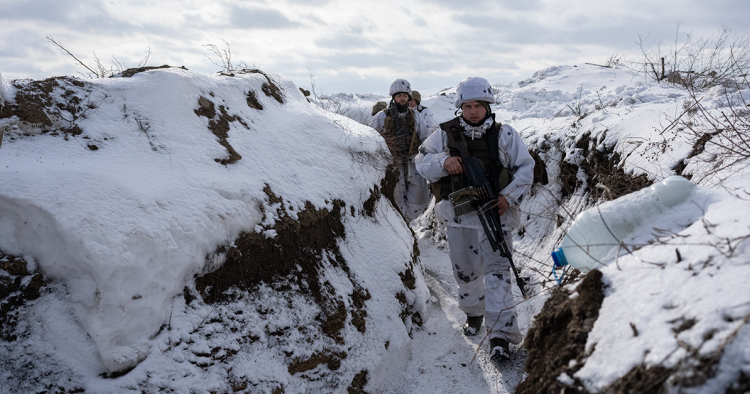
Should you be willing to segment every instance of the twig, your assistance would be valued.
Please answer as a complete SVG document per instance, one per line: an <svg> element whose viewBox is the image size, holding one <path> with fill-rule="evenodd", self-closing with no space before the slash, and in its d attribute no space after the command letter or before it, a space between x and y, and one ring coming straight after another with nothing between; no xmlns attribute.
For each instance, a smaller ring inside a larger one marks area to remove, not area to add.
<svg viewBox="0 0 750 394"><path fill-rule="evenodd" d="M63 48L62 44L55 40L49 35L45 37L49 41L64 51L72 57L82 66L88 70L94 75L98 75L97 73L84 63L81 61L74 55L64 47Z"/></svg>

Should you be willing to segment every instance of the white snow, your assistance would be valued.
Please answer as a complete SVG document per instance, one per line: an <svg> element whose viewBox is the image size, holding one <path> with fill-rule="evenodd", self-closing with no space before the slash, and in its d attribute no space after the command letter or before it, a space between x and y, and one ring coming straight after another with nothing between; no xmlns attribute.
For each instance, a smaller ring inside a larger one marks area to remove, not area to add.
<svg viewBox="0 0 750 394"><path fill-rule="evenodd" d="M0 348L0 352L18 365L42 357L48 371L72 369L73 383L92 392L138 392L142 383L161 390L206 392L227 390L227 380L239 378L269 392L280 381L287 392L343 391L361 369L369 370L367 390L388 393L511 392L522 378L523 351L515 348L512 364L498 371L487 360L483 335L468 340L459 333L465 317L458 309L444 234L430 227L429 212L411 224L419 241L424 272L416 267L417 287L404 293L427 322L409 336L394 294L405 290L398 275L410 259L412 233L385 199L381 199L374 217L346 216L346 238L338 244L357 282L370 291L366 334L347 326L342 332L347 344L355 343L338 373L344 377L330 382L325 364L302 374L288 374L288 357L304 359L328 346L322 342L298 347L305 336L294 330L281 340L268 333L280 328L313 325L320 308L310 300L265 286L255 293L243 295L235 306L187 305L178 293L205 265L205 257L246 230L273 237L281 203L271 204L262 189L268 184L294 218L308 200L316 208L331 208L335 198L359 209L382 177L384 145L376 132L356 122L367 123L373 103L388 97L363 94L334 94L338 117L308 103L293 84L283 81L287 103L282 105L260 93L266 78L256 73L224 78L171 69L91 82L88 100L98 107L79 123L88 139L6 132L0 152L0 250L24 256L53 281L41 298L29 304L17 330L29 333L23 349ZM721 392L743 372L750 373L750 305L749 266L750 182L743 162L715 172L718 149L708 143L704 152L687 160L685 171L699 187L683 209L650 222L628 241L634 248L601 269L606 287L604 301L586 346L590 354L577 374L552 377L569 386L578 379L592 392L600 391L637 365L675 367L689 354L706 355L723 349L716 375L691 392ZM532 276L535 296L517 305L521 329L526 333L553 287L551 251L558 246L576 214L596 204L580 190L561 201L560 162L579 166L584 160L581 142L592 141L589 152L614 149L626 174L645 174L655 182L674 174L673 166L687 157L695 141L685 129L667 127L682 113L688 94L682 88L654 82L622 70L585 66L555 66L540 71L516 86L497 86L496 119L517 129L530 147L538 150L547 167L550 184L535 186L533 194L522 203L524 235L514 232L515 260L525 276ZM243 159L226 166L214 162L228 154L207 127L208 120L194 114L200 96L243 118L249 127L231 121L228 141ZM716 87L705 93L702 103L714 113L728 107L728 100L750 99L750 91ZM454 117L452 88L422 98L440 123ZM324 277L339 295L352 293L352 280L325 261ZM133 371L118 379L102 379L99 374L141 361ZM212 350L240 351L230 362L218 364ZM255 91L265 110L250 109L245 102L247 91ZM11 102L17 88L5 80L2 90L6 102ZM586 175L579 169L577 179L585 184Z"/></svg>
<svg viewBox="0 0 750 394"><path fill-rule="evenodd" d="M0 250L27 257L56 285L35 302L27 314L36 357L47 355L46 365L69 365L87 388L95 392L121 391L155 373L170 382L169 376L193 374L194 378L169 388L190 387L205 392L224 387L222 374L196 374L179 351L172 360L164 350L179 340L193 340L191 354L204 354L207 347L193 334L210 312L211 307L187 308L179 294L192 277L222 260L207 266L206 256L246 232L260 228L267 238L275 236L273 225L280 213L280 203L271 204L263 190L266 183L284 202L287 214L293 218L309 203L316 208L333 209L332 201L337 199L358 210L381 179L388 154L377 132L340 116L333 116L308 103L292 83L281 79L286 101L283 105L262 93L263 74L244 74L231 77L199 74L174 68L136 74L132 77L88 81L85 89L66 85L95 105L88 116L77 120L84 133L68 140L48 134L29 136L18 130L6 137L0 155ZM369 369L407 362L409 337L398 316L399 306L393 286L403 286L398 276L410 259L412 236L400 217L384 198L378 205L376 221L354 218L346 224L350 234L342 246L356 277L376 296L372 314L368 336L350 351L350 358L365 360ZM228 141L243 159L225 166L215 161L229 155L208 128L208 120L193 113L202 97L246 122L231 121ZM311 324L318 311L309 301L297 300L289 318L297 324ZM258 353L268 360L267 376L287 374L283 355ZM426 290L421 279L410 297L417 310L425 311ZM138 368L116 382L97 378L102 372L122 370L138 364ZM247 106L247 91L254 91L264 107L262 112ZM234 375L262 380L263 371L252 369L239 374L240 362ZM392 244L385 253L370 251L383 242ZM154 337L168 318L171 329ZM8 357L24 357L10 348L3 348ZM17 117L0 120L3 125L18 121ZM67 114L51 118L62 125ZM382 345L387 339L392 343L387 353ZM381 351L368 353L374 342ZM337 276L331 273L330 281L335 288ZM290 381L290 389L305 387Z"/></svg>

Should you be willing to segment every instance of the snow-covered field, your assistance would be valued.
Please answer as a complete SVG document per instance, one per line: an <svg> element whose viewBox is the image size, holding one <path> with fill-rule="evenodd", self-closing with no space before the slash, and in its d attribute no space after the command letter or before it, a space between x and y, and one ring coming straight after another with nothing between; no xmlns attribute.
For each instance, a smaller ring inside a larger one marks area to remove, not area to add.
<svg viewBox="0 0 750 394"><path fill-rule="evenodd" d="M591 392L607 391L624 381L617 379L640 368L668 371L653 379L658 387L669 377L670 388L681 387L684 392L722 392L734 382L745 381L750 374L750 330L746 324L750 310L750 267L748 258L750 176L746 160L729 165L737 160L718 146L722 141L707 142L683 124L699 125L700 112L686 110L692 101L686 89L665 83L660 84L622 70L588 66L558 66L544 69L513 87L498 87L494 108L499 121L513 125L546 166L548 185L535 184L531 197L522 204L527 217L521 231L515 234L516 262L524 267L523 275L534 277L536 297L521 304L523 329L528 330L554 285L550 252L557 247L578 213L600 202L635 190L680 172L699 186L687 202L668 214L650 219L632 237L615 262L605 261L602 267L605 297L581 358L585 363L573 360L558 366L552 379L559 381L559 387L582 387ZM750 100L748 86L738 89L717 86L696 97L711 115L729 111L728 100L741 110ZM450 89L443 94L423 97L422 104L430 108L441 123L455 116ZM423 258L433 295L441 292L435 285L451 272L445 261L440 266L445 272L431 265L438 261ZM513 384L497 389L485 375L490 392L513 390ZM450 316L454 330L460 326L461 314Z"/></svg>
<svg viewBox="0 0 750 394"><path fill-rule="evenodd" d="M497 371L486 359L486 338L466 339L458 331L465 318L458 309L446 243L427 213L409 227L380 193L388 178L386 148L376 132L356 122L368 123L372 105L386 96L337 94L310 105L293 84L256 73L206 76L174 68L103 80L3 81L0 160L0 283L14 292L4 291L0 365L0 392L70 391L87 392L274 392L507 393L535 372L523 349L515 348L512 362ZM546 169L547 183L540 177L522 206L525 222L514 234L515 262L531 280L533 297L525 301L517 294L521 328L526 334L556 286L550 256L579 212L678 173L689 177L697 185L688 202L669 214L649 219L613 261L602 261L603 302L575 358L550 362L546 377L560 389L600 392L630 385L622 376L647 376L650 385L688 392L720 392L750 376L750 289L749 285L750 185L745 159L729 166L726 152L673 120L698 122L699 113L684 114L687 91L620 70L589 66L559 66L546 69L512 87L497 87L496 119L517 129ZM258 267L289 268L273 278L232 290L218 303L202 278L242 262ZM727 100L750 99L750 91L717 87L702 94L701 104L714 113L728 109ZM422 98L440 123L454 116L452 89ZM315 248L306 258L283 265L267 250L277 248L281 256L295 245ZM281 87L282 103L267 94L269 82ZM24 259L29 271L10 269L15 256ZM572 302L577 296L575 280L564 287ZM41 288L38 299L26 295L31 287ZM421 253L418 261L411 255L416 241ZM328 225L334 235L316 238ZM43 111L17 111L23 105ZM549 344L566 336L549 335Z"/></svg>

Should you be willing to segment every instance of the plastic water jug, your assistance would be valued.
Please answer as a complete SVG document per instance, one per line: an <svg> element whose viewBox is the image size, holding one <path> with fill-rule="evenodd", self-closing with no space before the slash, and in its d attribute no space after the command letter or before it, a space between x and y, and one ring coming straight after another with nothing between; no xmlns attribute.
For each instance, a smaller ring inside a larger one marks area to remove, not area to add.
<svg viewBox="0 0 750 394"><path fill-rule="evenodd" d="M671 176L656 184L584 211L577 216L564 238L560 247L551 253L556 269L568 264L584 272L602 265L613 250L619 247L621 241L631 235L640 227L648 222L650 218L654 218L687 200L696 185L681 176Z"/></svg>

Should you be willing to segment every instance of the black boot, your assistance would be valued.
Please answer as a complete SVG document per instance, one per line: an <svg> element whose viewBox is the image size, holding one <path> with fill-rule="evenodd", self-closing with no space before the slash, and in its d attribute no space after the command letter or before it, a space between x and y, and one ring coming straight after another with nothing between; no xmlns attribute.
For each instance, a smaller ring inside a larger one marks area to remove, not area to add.
<svg viewBox="0 0 750 394"><path fill-rule="evenodd" d="M510 359L509 343L505 340L501 338L491 338L490 341L490 357L491 361L496 362L501 362L506 361Z"/></svg>
<svg viewBox="0 0 750 394"><path fill-rule="evenodd" d="M463 328L463 332L465 336L475 336L479 333L483 320L483 316L467 316L466 322Z"/></svg>

